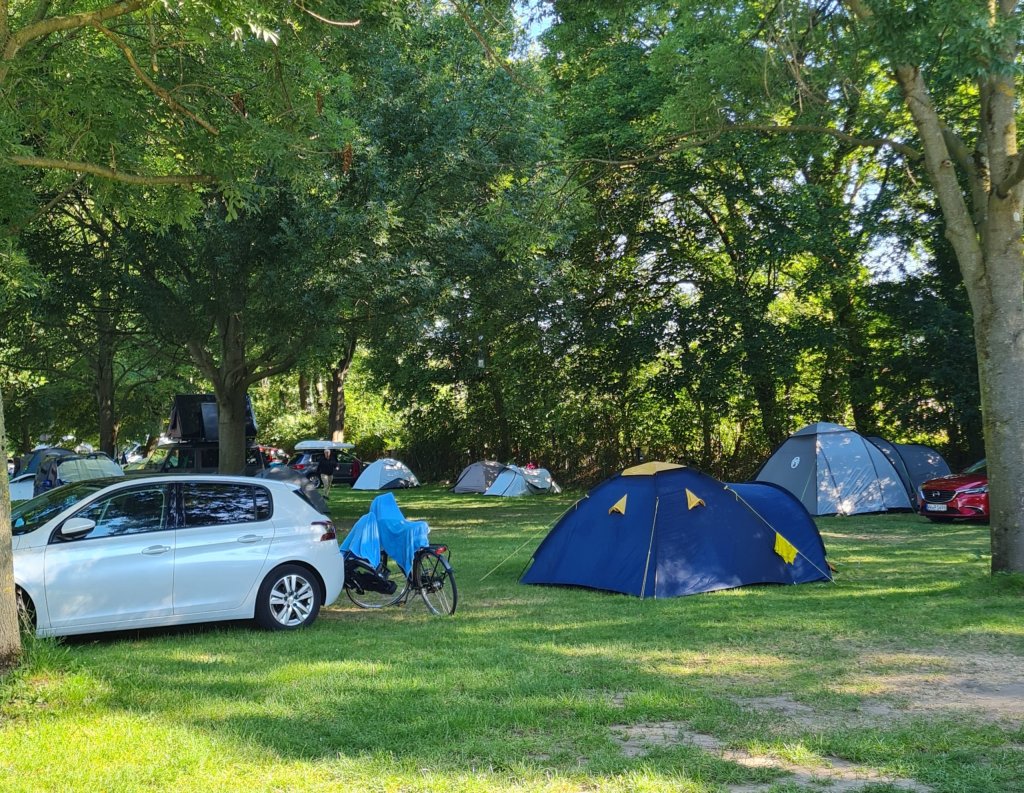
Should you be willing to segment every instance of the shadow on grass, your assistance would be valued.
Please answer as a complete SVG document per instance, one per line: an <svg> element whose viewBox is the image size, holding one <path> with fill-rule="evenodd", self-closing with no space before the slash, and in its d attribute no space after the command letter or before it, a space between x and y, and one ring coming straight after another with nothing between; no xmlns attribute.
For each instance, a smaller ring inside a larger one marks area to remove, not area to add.
<svg viewBox="0 0 1024 793"><path fill-rule="evenodd" d="M963 745L995 746L1011 733L965 720L952 727L941 719L861 726L841 719L858 708L856 699L835 694L835 685L856 674L862 653L879 648L895 652L955 647L1024 654L1018 619L1024 578L987 576L987 529L975 526L919 524L914 517L822 520L830 557L839 567L836 584L751 587L658 602L585 590L518 585L518 576L549 524L574 501L566 496L494 501L421 489L397 494L407 516L429 520L433 537L451 544L460 592L460 610L449 620L427 616L421 603L373 612L348 607L344 596L310 630L276 635L233 624L143 631L67 640L69 649L95 680L104 706L233 740L284 760L391 757L399 764L469 773L478 768L544 767L560 774L617 774L645 767L668 775L698 766L718 784L767 778L764 771L741 770L683 745L658 750L643 758L626 758L609 734L612 724L684 721L725 740L785 747L797 743L880 766L927 767L948 751L950 728ZM838 716L811 733L736 704L736 696L768 696L782 692ZM335 489L330 506L340 526L364 513L375 493ZM977 750L962 761L972 769L983 769L986 751ZM1020 757L1004 773L1024 773Z"/></svg>

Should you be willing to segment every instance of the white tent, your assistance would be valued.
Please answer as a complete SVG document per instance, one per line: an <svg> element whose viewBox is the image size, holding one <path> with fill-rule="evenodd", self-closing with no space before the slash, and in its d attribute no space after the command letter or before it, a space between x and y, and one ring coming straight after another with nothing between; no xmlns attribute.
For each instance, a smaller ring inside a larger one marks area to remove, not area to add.
<svg viewBox="0 0 1024 793"><path fill-rule="evenodd" d="M410 469L403 463L397 460L387 458L373 462L362 472L352 487L359 490L380 490L415 487L419 486L419 481Z"/></svg>
<svg viewBox="0 0 1024 793"><path fill-rule="evenodd" d="M792 492L812 515L843 515L913 509L897 470L877 446L853 430L837 424L823 422L807 426L790 436L763 465L755 481L774 483Z"/></svg>
<svg viewBox="0 0 1024 793"><path fill-rule="evenodd" d="M540 468L525 469L517 466L508 466L498 476L484 494L490 496L515 496L530 495L549 492L554 493L562 492L560 487L556 484L547 470Z"/></svg>
<svg viewBox="0 0 1024 793"><path fill-rule="evenodd" d="M485 493L495 480L506 468L504 464L494 461L478 461L464 468L451 490L455 493Z"/></svg>

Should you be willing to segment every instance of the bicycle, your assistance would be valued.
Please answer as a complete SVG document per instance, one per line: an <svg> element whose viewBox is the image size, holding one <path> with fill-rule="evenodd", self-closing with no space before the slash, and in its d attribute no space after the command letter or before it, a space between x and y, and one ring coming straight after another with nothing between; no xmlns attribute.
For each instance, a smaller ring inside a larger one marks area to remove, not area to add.
<svg viewBox="0 0 1024 793"><path fill-rule="evenodd" d="M406 520L391 493L374 498L367 514L360 518L341 544L345 562L345 592L356 606L372 609L407 603L411 594L418 593L432 614L452 615L457 607L458 592L447 546L427 543L429 528L426 522ZM375 559L380 561L375 565L371 562Z"/></svg>
<svg viewBox="0 0 1024 793"><path fill-rule="evenodd" d="M376 568L350 552L346 553L345 591L351 601L358 606L369 610L407 603L410 596L417 592L432 613L440 615L452 615L457 607L458 593L453 570L449 561L450 551L445 545L428 545L416 550L411 571L407 575L393 558L389 557L385 551L381 551L381 562Z"/></svg>

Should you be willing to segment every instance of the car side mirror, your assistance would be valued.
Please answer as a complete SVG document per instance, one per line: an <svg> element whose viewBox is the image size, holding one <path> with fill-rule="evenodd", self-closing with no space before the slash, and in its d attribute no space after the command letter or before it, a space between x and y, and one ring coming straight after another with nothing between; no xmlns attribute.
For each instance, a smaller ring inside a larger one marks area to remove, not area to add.
<svg viewBox="0 0 1024 793"><path fill-rule="evenodd" d="M90 519L77 517L72 517L63 523L59 530L59 535L64 539L77 539L86 535L94 529L96 525L95 521Z"/></svg>

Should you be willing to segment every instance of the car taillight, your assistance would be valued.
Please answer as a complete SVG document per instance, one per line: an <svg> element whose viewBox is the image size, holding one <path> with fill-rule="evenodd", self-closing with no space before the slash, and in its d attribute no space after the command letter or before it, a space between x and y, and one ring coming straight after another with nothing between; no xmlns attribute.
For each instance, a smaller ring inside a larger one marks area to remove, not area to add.
<svg viewBox="0 0 1024 793"><path fill-rule="evenodd" d="M336 529L333 522L329 521L319 521L312 523L313 527L319 529L323 532L320 537L320 541L336 541L337 539Z"/></svg>
<svg viewBox="0 0 1024 793"><path fill-rule="evenodd" d="M294 470L301 471L305 469L307 465L303 464L296 464L292 466L291 466Z"/></svg>

